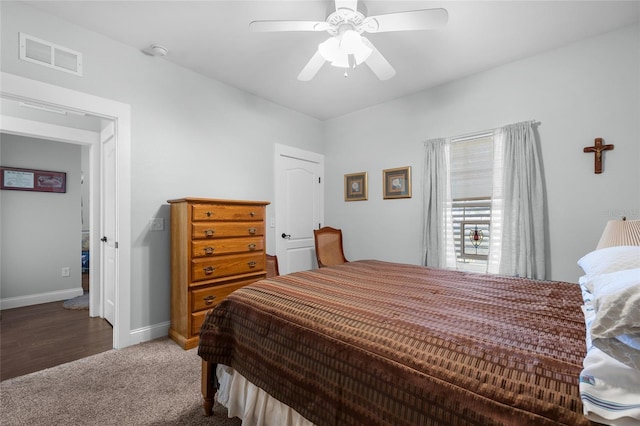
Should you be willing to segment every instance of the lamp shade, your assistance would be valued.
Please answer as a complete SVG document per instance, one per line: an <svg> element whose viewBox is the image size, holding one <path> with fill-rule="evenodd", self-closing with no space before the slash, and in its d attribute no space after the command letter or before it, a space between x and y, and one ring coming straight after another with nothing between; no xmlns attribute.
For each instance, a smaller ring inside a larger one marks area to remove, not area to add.
<svg viewBox="0 0 640 426"><path fill-rule="evenodd" d="M353 30L346 30L339 35L329 38L324 42L319 44L318 49L321 56L335 67L348 68L350 67L349 55L353 55L353 59L357 65L365 61L372 53L372 49L363 43L362 38L359 33Z"/></svg>
<svg viewBox="0 0 640 426"><path fill-rule="evenodd" d="M336 37L332 37L327 40L318 46L318 50L321 55L325 60L330 62L333 66L345 68L349 68L349 61L348 54L340 49L339 41Z"/></svg>
<svg viewBox="0 0 640 426"><path fill-rule="evenodd" d="M321 55L325 60L330 62L334 61L339 52L339 43L338 39L334 37L331 37L324 42L319 44L318 49Z"/></svg>
<svg viewBox="0 0 640 426"><path fill-rule="evenodd" d="M596 249L600 249L613 246L640 246L640 220L612 220L608 222L598 244Z"/></svg>
<svg viewBox="0 0 640 426"><path fill-rule="evenodd" d="M357 32L353 30L348 30L341 34L340 45L340 50L353 55L357 65L359 65L369 57L373 50L363 43L361 35Z"/></svg>

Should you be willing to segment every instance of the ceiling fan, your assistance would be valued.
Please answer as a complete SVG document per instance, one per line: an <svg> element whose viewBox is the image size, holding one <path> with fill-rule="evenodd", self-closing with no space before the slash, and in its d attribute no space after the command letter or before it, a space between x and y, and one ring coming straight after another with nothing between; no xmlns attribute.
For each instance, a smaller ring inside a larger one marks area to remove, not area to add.
<svg viewBox="0 0 640 426"><path fill-rule="evenodd" d="M250 30L258 32L296 31L326 31L332 36L319 45L317 50L310 60L298 75L298 79L302 81L309 81L316 75L325 62L330 62L334 66L347 69L365 62L380 80L387 80L395 75L395 70L391 65L369 40L361 35L363 32L374 33L397 31L424 30L437 28L445 25L448 20L448 12L443 8L426 9L369 16L358 10L358 0L335 0L335 11L329 14L325 21L292 21L276 20L254 21L250 23Z"/></svg>

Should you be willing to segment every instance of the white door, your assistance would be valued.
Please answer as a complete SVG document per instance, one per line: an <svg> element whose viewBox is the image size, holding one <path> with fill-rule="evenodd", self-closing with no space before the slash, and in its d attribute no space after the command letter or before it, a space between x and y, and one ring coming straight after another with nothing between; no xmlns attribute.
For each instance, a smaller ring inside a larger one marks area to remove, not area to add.
<svg viewBox="0 0 640 426"><path fill-rule="evenodd" d="M114 122L112 121L102 130L100 136L102 171L101 188L102 228L102 243L101 252L102 256L101 271L103 295L102 299L104 318L113 325L115 324L117 255L116 256L117 242L117 171L116 166L117 158Z"/></svg>
<svg viewBox="0 0 640 426"><path fill-rule="evenodd" d="M275 190L276 206L276 253L278 257L279 270L281 274L313 269L317 266L315 252L313 230L321 227L324 217L324 156L314 153L280 145L276 145L275 169L276 173L276 186Z"/></svg>

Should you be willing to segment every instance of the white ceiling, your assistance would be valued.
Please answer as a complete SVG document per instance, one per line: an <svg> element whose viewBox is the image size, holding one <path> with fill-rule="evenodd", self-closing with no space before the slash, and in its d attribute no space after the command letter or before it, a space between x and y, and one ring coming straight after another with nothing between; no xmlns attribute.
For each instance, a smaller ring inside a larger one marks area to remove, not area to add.
<svg viewBox="0 0 640 426"><path fill-rule="evenodd" d="M449 22L443 29L371 34L367 36L398 72L388 81L379 81L367 66L360 66L344 78L342 69L325 64L311 82L299 82L297 75L317 49L317 45L329 37L326 32L255 33L248 30L249 23L254 20L302 20L323 21L334 8L332 0L270 1L159 1L56 1L24 2L140 50L156 42L169 49L169 54L160 60L166 60L308 115L324 120L380 103L586 38L640 21L640 1L391 1L373 0L363 1L369 15L442 7L449 11Z"/></svg>

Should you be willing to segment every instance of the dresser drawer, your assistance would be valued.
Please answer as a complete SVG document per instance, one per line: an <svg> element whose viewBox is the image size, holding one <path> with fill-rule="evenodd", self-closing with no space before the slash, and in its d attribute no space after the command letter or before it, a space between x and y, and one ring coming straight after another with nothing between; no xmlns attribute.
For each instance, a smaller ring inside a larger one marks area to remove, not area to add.
<svg viewBox="0 0 640 426"><path fill-rule="evenodd" d="M235 238L223 239L218 239L200 240L192 241L191 246L191 250L192 257L209 257L224 254L248 252L263 251L264 249L264 238L260 236L256 237Z"/></svg>
<svg viewBox="0 0 640 426"><path fill-rule="evenodd" d="M258 222L254 223L250 222L198 222L192 224L192 239L208 239L234 237L249 236L262 236L265 232L265 227L264 222Z"/></svg>
<svg viewBox="0 0 640 426"><path fill-rule="evenodd" d="M265 256L263 252L235 255L229 255L206 258L193 259L191 262L192 282L208 280L233 275L261 271L265 269Z"/></svg>
<svg viewBox="0 0 640 426"><path fill-rule="evenodd" d="M265 277L266 275L259 278L255 278L241 281L230 284L210 287L192 291L191 334L193 336L199 336L200 330L206 316L207 312L221 302L226 297L234 291L259 280ZM206 304L206 300L211 300L210 304ZM196 310L202 306L202 310Z"/></svg>
<svg viewBox="0 0 640 426"><path fill-rule="evenodd" d="M192 220L195 221L218 220L227 221L262 221L264 218L264 212L265 210L263 206L224 205L193 204L192 207Z"/></svg>
<svg viewBox="0 0 640 426"><path fill-rule="evenodd" d="M205 310L206 311L201 311L196 313L192 313L191 316L191 335L194 336L199 336L200 331L202 324L204 321L207 311Z"/></svg>
<svg viewBox="0 0 640 426"><path fill-rule="evenodd" d="M207 310L215 306L234 291L245 286L262 279L262 277L232 282L231 284L213 285L198 289L192 290L191 303L191 312L196 313L202 310Z"/></svg>

